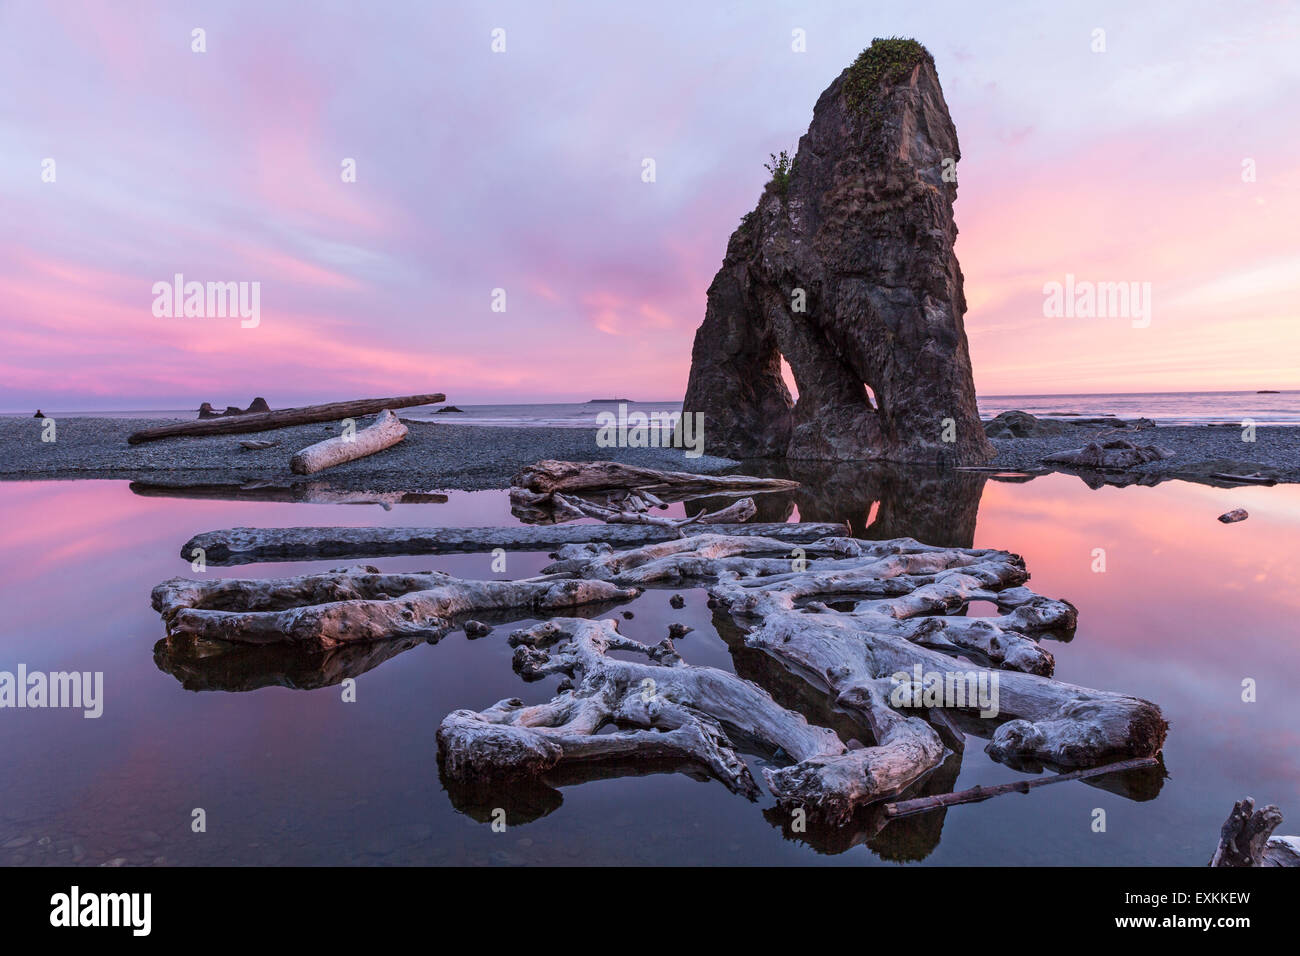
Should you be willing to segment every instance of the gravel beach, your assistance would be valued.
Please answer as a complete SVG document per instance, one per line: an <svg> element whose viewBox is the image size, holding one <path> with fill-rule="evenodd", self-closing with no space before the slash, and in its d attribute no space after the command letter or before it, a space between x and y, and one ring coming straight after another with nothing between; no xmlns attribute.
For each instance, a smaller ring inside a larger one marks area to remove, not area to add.
<svg viewBox="0 0 1300 956"><path fill-rule="evenodd" d="M58 418L56 442L41 442L41 421L32 418L0 417L0 479L124 479L161 484L233 484L264 482L286 485L325 480L333 486L374 492L503 489L520 466L543 459L578 460L610 459L665 469L714 473L734 467L738 463L718 457L687 458L680 448L597 448L591 430L570 428L490 427L410 422L407 438L395 447L308 478L290 472L289 456L307 445L338 434L337 423L305 425L249 434L171 438L131 446L126 439L132 432L173 419ZM1013 470L1041 470L1043 456L1096 441L1119 439L1162 447L1174 457L1144 465L1123 474L1150 478L1173 476L1210 460L1244 461L1270 469L1280 481L1300 482L1300 427L1258 427L1254 443L1243 442L1241 428L1197 425L1132 429L1074 426L1061 436L992 440L998 453L992 467ZM257 451L242 449L240 440L273 440L276 446ZM358 428L370 424L373 417L358 420Z"/></svg>
<svg viewBox="0 0 1300 956"><path fill-rule="evenodd" d="M670 448L599 448L591 430L570 428L495 427L408 422L409 432L399 445L308 477L294 474L289 467L290 456L306 446L340 434L338 423L302 425L255 433L171 438L130 445L126 442L130 433L177 419L117 419L85 417L57 419L57 442L42 442L40 419L0 417L0 479L122 479L163 484L232 484L256 482L283 484L326 481L333 487L381 492L504 489L521 466L543 459L574 460L613 460L662 469L714 473L735 465L731 460L706 456L687 458L683 450ZM273 448L246 451L239 443L245 440L277 441ZM357 419L358 430L372 424L374 415Z"/></svg>

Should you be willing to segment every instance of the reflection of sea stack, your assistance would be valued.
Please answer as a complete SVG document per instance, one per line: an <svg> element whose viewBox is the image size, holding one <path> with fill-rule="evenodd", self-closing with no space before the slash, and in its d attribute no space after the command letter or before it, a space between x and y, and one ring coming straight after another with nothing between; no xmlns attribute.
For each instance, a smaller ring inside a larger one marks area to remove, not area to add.
<svg viewBox="0 0 1300 956"><path fill-rule="evenodd" d="M759 201L731 236L722 266L709 289L705 318L696 335L683 411L704 413L709 453L734 457L982 463L994 455L978 419L970 361L962 318L966 308L959 265L954 253L957 140L930 54L914 40L876 40L818 99L811 124L788 171L779 166ZM800 394L794 403L781 377L781 356L788 361Z"/></svg>

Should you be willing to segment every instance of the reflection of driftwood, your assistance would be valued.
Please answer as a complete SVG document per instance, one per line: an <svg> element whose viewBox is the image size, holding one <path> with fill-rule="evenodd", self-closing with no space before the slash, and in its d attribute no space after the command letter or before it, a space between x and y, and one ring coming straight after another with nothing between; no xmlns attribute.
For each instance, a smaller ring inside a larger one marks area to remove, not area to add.
<svg viewBox="0 0 1300 956"><path fill-rule="evenodd" d="M131 481L129 487L133 494L149 497L318 503L341 504L378 504L387 510L394 504L429 503L445 503L448 499L446 494L431 492L381 492L343 489L324 481L306 481L290 482L256 481L234 484L167 484L137 481Z"/></svg>
<svg viewBox="0 0 1300 956"><path fill-rule="evenodd" d="M298 425L334 421L374 414L386 409L403 408L445 401L445 395L438 393L432 394L348 401L188 422L179 422L145 429L131 434L127 440L131 444L178 436L199 436L254 432Z"/></svg>
<svg viewBox="0 0 1300 956"><path fill-rule="evenodd" d="M453 626L455 617L482 610L517 608L540 614L551 614L592 602L633 597L639 592L602 582L542 578L517 581L466 581L438 572L412 573L383 573L365 567L276 579L220 579L209 581L175 578L154 587L151 604L163 616L169 640L213 640L244 644L292 644L324 648L408 636L438 638Z"/></svg>
<svg viewBox="0 0 1300 956"><path fill-rule="evenodd" d="M884 810L888 818L902 817L959 804L976 803L1007 793L1026 793L1031 789L1047 785L1136 769L1157 766L1160 761L1155 757L1142 757L1035 779L1015 781L988 787L978 786L962 791L929 796L886 804Z"/></svg>
<svg viewBox="0 0 1300 956"><path fill-rule="evenodd" d="M247 692L269 686L306 690L336 685L346 678L355 678L426 640L420 636L408 636L388 641L344 645L323 651L278 645L249 646L216 642L158 641L154 649L154 660L159 670L174 676L187 691Z"/></svg>
<svg viewBox="0 0 1300 956"><path fill-rule="evenodd" d="M208 564L229 565L265 562L409 555L489 552L496 548L526 552L549 551L564 545L587 542L603 542L627 547L677 538L674 530L645 525L601 525L453 528L349 527L234 528L202 533L188 540L179 553L187 562L192 560L194 549L202 549ZM780 524L716 525L711 530L731 536L757 535L797 544L844 532L841 526L830 524Z"/></svg>
<svg viewBox="0 0 1300 956"><path fill-rule="evenodd" d="M304 475L316 473L327 468L369 456L401 442L408 433L408 429L391 410L385 409L379 413L373 424L348 436L340 435L311 445L294 454L290 460L290 468L294 473Z"/></svg>
<svg viewBox="0 0 1300 956"><path fill-rule="evenodd" d="M1282 812L1275 806L1270 804L1256 811L1253 798L1247 797L1236 803L1221 829L1220 841L1210 862L1209 867L1223 867L1300 866L1300 837L1291 836L1271 837L1272 832L1283 820Z"/></svg>

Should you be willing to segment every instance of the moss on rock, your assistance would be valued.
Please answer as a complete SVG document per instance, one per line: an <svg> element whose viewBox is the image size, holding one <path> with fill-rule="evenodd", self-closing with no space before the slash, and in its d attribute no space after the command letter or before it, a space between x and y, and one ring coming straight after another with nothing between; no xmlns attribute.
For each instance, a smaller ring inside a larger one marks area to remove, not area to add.
<svg viewBox="0 0 1300 956"><path fill-rule="evenodd" d="M849 107L865 113L874 103L877 90L883 84L894 84L907 77L919 62L926 61L933 67L933 58L927 49L915 39L895 37L873 39L872 44L861 53L849 69L849 74L844 85L844 94Z"/></svg>

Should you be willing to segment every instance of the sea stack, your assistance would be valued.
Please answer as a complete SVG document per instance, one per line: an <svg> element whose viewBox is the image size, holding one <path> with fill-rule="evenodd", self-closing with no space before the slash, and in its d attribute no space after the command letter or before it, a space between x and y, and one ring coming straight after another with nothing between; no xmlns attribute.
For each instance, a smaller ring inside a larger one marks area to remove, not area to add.
<svg viewBox="0 0 1300 956"><path fill-rule="evenodd" d="M954 252L957 138L930 54L916 40L878 39L821 94L792 163L779 162L758 203L731 236L722 265L709 288L705 318L696 335L683 412L702 412L707 453L729 457L981 464L995 454L979 421L963 316L966 308L962 274ZM780 374L782 356L788 361L800 395L795 403Z"/></svg>

